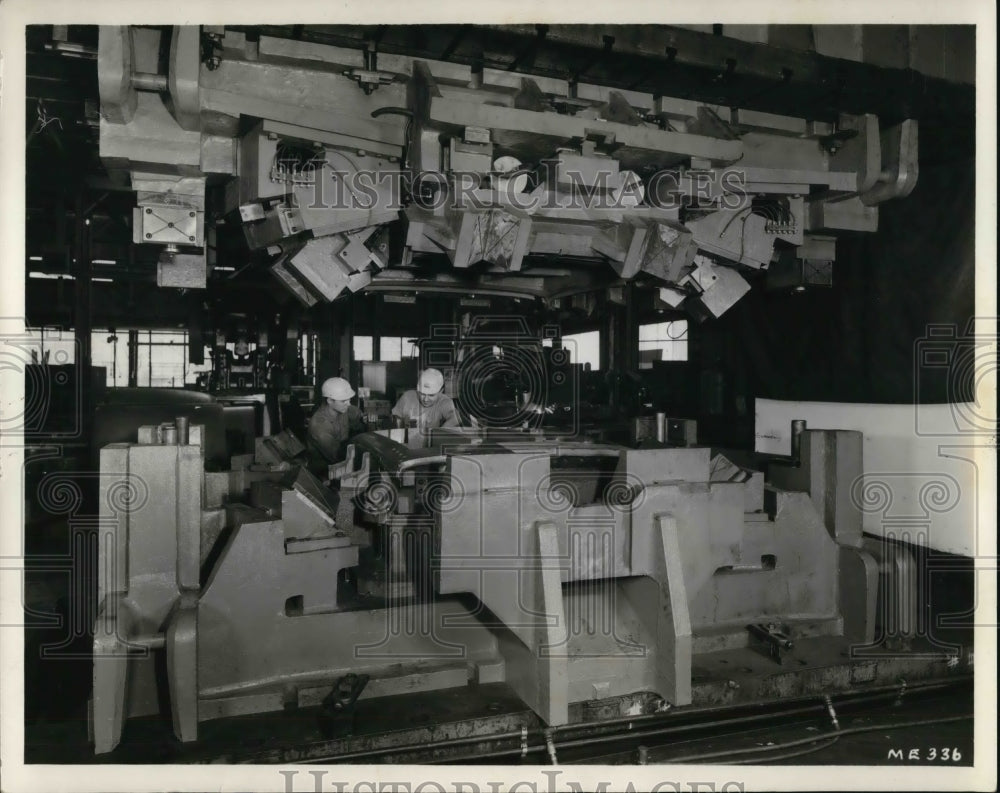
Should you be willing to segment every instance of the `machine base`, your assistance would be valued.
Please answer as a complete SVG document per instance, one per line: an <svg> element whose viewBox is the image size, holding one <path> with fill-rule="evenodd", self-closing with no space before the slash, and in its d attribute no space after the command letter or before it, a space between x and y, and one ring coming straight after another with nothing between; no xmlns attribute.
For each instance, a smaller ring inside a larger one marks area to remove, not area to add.
<svg viewBox="0 0 1000 793"><path fill-rule="evenodd" d="M519 746L539 744L546 728L505 683L491 683L357 701L353 735L329 739L323 737L317 707L288 708L284 711L218 719L202 723L198 743L182 744L172 736L167 719L133 718L126 723L122 742L113 752L95 757L89 754L83 736L79 736L81 752L66 756L65 762L150 763L295 763L300 762L411 763L459 761L491 752L496 763L547 762L537 754L521 759ZM881 692L888 705L919 696L920 689L970 683L972 670L971 639L948 650L922 638L912 640L907 651L857 647L840 637L818 637L799 642L778 665L759 649L748 647L694 655L692 705L668 708L658 696L647 692L570 704L570 723L555 730L557 737L570 730L575 738L592 733L605 736L608 748L625 739L618 731L691 725L718 718L732 710L774 713L776 719L789 709L813 706L819 718L826 695L837 702ZM597 757L603 739L596 739L591 757ZM32 755L30 736L25 760Z"/></svg>

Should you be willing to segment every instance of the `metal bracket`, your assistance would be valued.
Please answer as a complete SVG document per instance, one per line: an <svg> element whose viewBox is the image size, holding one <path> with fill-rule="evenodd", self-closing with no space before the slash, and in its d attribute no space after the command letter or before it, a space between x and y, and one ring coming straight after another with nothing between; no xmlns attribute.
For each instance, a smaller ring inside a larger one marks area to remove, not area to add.
<svg viewBox="0 0 1000 793"><path fill-rule="evenodd" d="M324 736L329 738L353 734L354 720L354 707L358 698L369 680L369 675L351 673L340 678L331 691L322 702L319 718L320 729Z"/></svg>
<svg viewBox="0 0 1000 793"><path fill-rule="evenodd" d="M790 637L781 627L772 623L770 624L752 624L745 626L751 636L763 643L766 647L770 658L780 665L782 661L780 651L792 649L794 645Z"/></svg>
<svg viewBox="0 0 1000 793"><path fill-rule="evenodd" d="M357 69L343 71L344 76L354 80L359 84L366 94L370 94L379 86L391 83L394 79L394 75L390 73Z"/></svg>
<svg viewBox="0 0 1000 793"><path fill-rule="evenodd" d="M894 707L898 707L902 704L905 693L906 693L907 685L905 678L901 678L899 682L900 682L900 688L896 698L893 704Z"/></svg>
<svg viewBox="0 0 1000 793"><path fill-rule="evenodd" d="M364 52L364 68L344 70L343 75L357 82L367 96L380 86L393 82L396 76L390 73L377 71L377 53L372 45L368 44Z"/></svg>

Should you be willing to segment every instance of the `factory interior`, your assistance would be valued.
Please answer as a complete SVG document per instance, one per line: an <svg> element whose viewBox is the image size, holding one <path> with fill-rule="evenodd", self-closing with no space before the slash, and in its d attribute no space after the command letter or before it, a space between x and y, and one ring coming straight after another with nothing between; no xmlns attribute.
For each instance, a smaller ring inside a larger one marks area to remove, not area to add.
<svg viewBox="0 0 1000 793"><path fill-rule="evenodd" d="M25 335L4 345L24 366L24 763L674 764L973 765L975 559L980 521L967 461L937 457L948 433L922 430L924 417L964 442L976 415L976 28L969 25L299 25L26 27Z"/></svg>

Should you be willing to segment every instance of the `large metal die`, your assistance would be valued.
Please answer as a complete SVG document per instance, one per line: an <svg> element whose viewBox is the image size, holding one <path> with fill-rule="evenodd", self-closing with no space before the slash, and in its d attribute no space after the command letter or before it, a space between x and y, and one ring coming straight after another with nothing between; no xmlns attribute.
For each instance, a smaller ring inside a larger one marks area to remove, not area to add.
<svg viewBox="0 0 1000 793"><path fill-rule="evenodd" d="M793 488L769 488L767 510L761 476L710 461L708 449L626 450L570 444L556 448L498 441L483 448L461 447L436 458L393 451L388 441L364 444L397 487L395 502L408 511L422 485L411 471L444 463L435 515L433 576L438 593L472 592L506 627L500 635L507 682L546 722L565 723L569 703L644 690L656 692L675 705L692 703L691 668L696 655L749 646L748 626L774 624L794 638L841 637L864 644L873 641L880 566L859 540L858 524L850 524L845 490L861 471L860 435L810 432L828 452L818 458L805 448ZM600 473L587 463L597 458L611 463Z"/></svg>
<svg viewBox="0 0 1000 793"><path fill-rule="evenodd" d="M156 712L157 686L151 652L164 647L175 732L181 740L195 740L200 720L320 703L335 682L349 673L371 677L362 697L504 680L547 724L566 724L571 703L652 691L676 706L694 702L692 670L699 656L751 646L760 634L797 642L839 636L863 646L873 644L879 591L897 623L911 626L916 604L902 597L911 562L902 551L889 556L861 541L860 518L848 490L862 470L859 433L826 431L803 432L798 458L783 461L766 492L760 477L696 447L636 450L585 444L551 444L490 437L478 443L415 451L377 435L359 436L344 463L329 472L342 483L338 504L315 479L286 460L278 445L261 444L261 462L235 457L231 472L203 473L199 427L184 445L170 429L144 428L138 444L114 444L101 454L105 471L128 471L129 498L107 496L103 519L109 528L101 554L100 616L95 627L94 732L97 752L109 751L119 740L125 716ZM372 560L372 526L381 526L387 536L383 606L357 608L340 597L341 570L356 571L359 590ZM500 622L489 627L451 595L471 593ZM355 506L367 523L354 524ZM211 554L212 568L198 575Z"/></svg>
<svg viewBox="0 0 1000 793"><path fill-rule="evenodd" d="M383 696L405 691L465 685L471 675L486 680L497 675L496 639L482 626L457 630L447 626L448 616L466 612L452 603L406 604L379 610L345 611L338 599L339 571L358 565L358 545L335 525L334 508L320 484L303 470L282 465L252 465L252 457L234 458L231 472L204 473L200 427L192 427L188 443L172 428L141 428L138 444L113 444L102 451L102 470L112 474L102 500L99 605L94 637L93 734L97 753L111 751L119 742L126 717L157 713L165 684L156 674L155 652L166 651L167 689L176 737L183 741L195 740L202 720L318 703L340 677L359 668L373 678L362 696ZM215 550L218 555L204 579L199 572ZM252 504L235 503L248 495Z"/></svg>
<svg viewBox="0 0 1000 793"><path fill-rule="evenodd" d="M130 171L137 194L144 173L203 180L191 228L179 206L140 198L135 228L137 242L202 245L205 179L221 186L223 212L239 210L250 247L272 251L271 272L305 305L334 300L345 289L392 288L409 275L411 260L442 255L462 271L485 261L500 276L469 273L478 290L518 288L517 274L546 258L604 261L617 276L670 289L671 305L719 317L747 290L737 268L767 269L780 248L803 247L806 233L877 228L877 203L909 194L917 177L917 129L911 119L885 130L874 115L843 116L835 122L818 122L560 79L486 69L475 75L467 65L382 54L373 68L375 53L263 36L251 42L243 31L179 26L172 29L102 27L98 65L102 106L101 155L110 168ZM349 237L400 222L407 224L401 255L326 273L297 272L291 260L304 243L350 247ZM711 294L691 276L692 259L699 250L730 266ZM557 282L549 291L585 291L588 282L536 269L538 278ZM440 198L431 209L406 204L407 194L419 195L418 173ZM167 74L159 74L155 55L167 35L171 43ZM829 282L832 259L823 259L823 278L800 274L802 283ZM678 221L681 206L697 209L686 224ZM432 285L451 288L450 275L437 274ZM199 45L204 34L213 42L204 55Z"/></svg>
<svg viewBox="0 0 1000 793"><path fill-rule="evenodd" d="M760 497L748 497L750 483L710 482L709 449L622 450L613 478L595 502L571 486L589 481L582 471L559 476L548 454L515 453L449 457L453 490L463 494L459 504L441 512L435 532L440 544L439 585L441 593L471 591L509 627L509 637L501 643L510 685L549 723L566 723L568 703L646 690L656 692L675 705L691 703L691 665L694 654L747 645L747 624L777 622L794 627L797 636L840 635L845 631L838 572L841 550L804 492L777 492L775 515L764 514ZM874 595L873 580L859 582Z"/></svg>

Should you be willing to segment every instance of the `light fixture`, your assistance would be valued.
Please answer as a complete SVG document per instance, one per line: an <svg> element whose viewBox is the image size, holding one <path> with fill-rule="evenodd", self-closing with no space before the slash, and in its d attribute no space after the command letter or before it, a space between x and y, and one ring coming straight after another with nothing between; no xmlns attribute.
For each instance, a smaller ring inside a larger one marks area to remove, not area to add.
<svg viewBox="0 0 1000 793"><path fill-rule="evenodd" d="M113 279L109 278L95 277L91 279L93 282L112 283Z"/></svg>
<svg viewBox="0 0 1000 793"><path fill-rule="evenodd" d="M93 264L108 265L115 265L117 264L116 260L100 259L95 259L91 261Z"/></svg>
<svg viewBox="0 0 1000 793"><path fill-rule="evenodd" d="M71 280L75 280L75 276L66 274L35 272L29 272L29 278L62 280L64 279Z"/></svg>
<svg viewBox="0 0 1000 793"><path fill-rule="evenodd" d="M38 262L43 261L43 257L41 256L30 256L28 260Z"/></svg>

